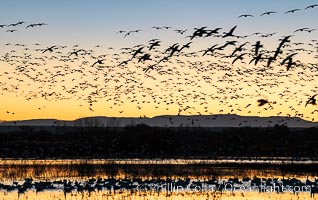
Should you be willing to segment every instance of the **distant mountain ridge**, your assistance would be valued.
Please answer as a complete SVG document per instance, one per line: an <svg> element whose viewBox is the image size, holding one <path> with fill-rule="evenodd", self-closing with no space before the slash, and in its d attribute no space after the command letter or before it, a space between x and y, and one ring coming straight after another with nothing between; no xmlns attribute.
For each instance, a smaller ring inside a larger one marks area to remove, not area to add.
<svg viewBox="0 0 318 200"><path fill-rule="evenodd" d="M102 116L81 118L72 121L51 119L36 119L16 121L8 121L0 123L0 126L64 126L87 127L116 127L135 126L139 124L143 124L154 127L243 127L247 126L254 127L270 127L277 124L281 125L285 125L289 127L297 127L301 128L318 127L318 122L310 122L297 117L286 117L278 116L266 117L246 116L242 116L231 114L220 114L216 115L200 115L182 116L184 115L177 116L169 115L157 116L150 118L122 117L106 117Z"/></svg>

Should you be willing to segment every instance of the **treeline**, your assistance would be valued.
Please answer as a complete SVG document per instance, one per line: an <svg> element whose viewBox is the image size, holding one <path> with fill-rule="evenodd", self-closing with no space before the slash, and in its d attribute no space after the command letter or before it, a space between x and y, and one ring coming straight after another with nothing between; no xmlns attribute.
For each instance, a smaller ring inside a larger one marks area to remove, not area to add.
<svg viewBox="0 0 318 200"><path fill-rule="evenodd" d="M211 159L221 157L291 157L296 158L308 157L314 159L318 159L318 128L296 129L292 130L284 126L277 126L266 128L254 128L250 127L232 128L226 128L216 131L210 128L169 128L149 127L145 125L137 125L132 127L118 128L89 128L85 127L77 128L60 128L54 131L29 127L22 127L18 130L4 132L0 133L0 157L3 158L69 158L192 158Z"/></svg>

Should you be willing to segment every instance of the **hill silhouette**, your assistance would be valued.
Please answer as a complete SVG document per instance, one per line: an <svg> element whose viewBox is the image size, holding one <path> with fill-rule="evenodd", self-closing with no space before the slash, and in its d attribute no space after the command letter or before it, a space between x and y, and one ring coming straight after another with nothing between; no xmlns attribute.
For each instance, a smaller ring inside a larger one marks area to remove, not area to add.
<svg viewBox="0 0 318 200"><path fill-rule="evenodd" d="M120 127L133 126L137 124L145 124L154 127L243 127L247 126L254 127L271 127L277 124L292 127L306 128L318 126L318 122L313 122L307 121L298 117L286 117L278 116L266 117L246 116L242 116L231 114L220 114L216 115L206 115L176 116L170 115L156 116L151 118L143 117L101 117L93 117L81 118L73 121L69 121L52 119L36 119L6 122L0 123L0 126L57 126L86 127Z"/></svg>

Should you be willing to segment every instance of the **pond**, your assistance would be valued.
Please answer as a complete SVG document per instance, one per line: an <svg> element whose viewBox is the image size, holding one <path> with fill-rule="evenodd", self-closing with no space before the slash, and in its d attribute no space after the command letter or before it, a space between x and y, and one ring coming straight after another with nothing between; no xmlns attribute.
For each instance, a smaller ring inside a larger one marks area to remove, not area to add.
<svg viewBox="0 0 318 200"><path fill-rule="evenodd" d="M45 199L161 199L314 199L318 189L318 172L315 164L264 164L256 165L240 163L235 165L225 162L209 163L204 161L174 160L157 161L133 160L88 160L1 160L0 165L0 199L26 199L30 200Z"/></svg>

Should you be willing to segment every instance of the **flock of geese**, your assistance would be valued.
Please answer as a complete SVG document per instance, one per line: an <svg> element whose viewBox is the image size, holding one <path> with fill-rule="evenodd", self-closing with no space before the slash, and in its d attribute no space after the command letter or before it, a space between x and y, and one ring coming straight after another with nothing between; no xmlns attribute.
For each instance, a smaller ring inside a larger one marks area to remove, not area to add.
<svg viewBox="0 0 318 200"><path fill-rule="evenodd" d="M108 178L91 178L87 180L77 180L73 181L64 179L65 180L57 180L53 181L49 180L43 181L35 181L31 178L27 178L22 182L13 181L13 184L4 184L0 183L0 189L10 192L16 191L20 195L30 190L34 190L37 192L35 193L56 190L62 190L64 193L65 199L67 194L74 192L80 193L83 192L88 192L89 196L94 192L107 191L111 194L114 194L125 191L137 192L141 193L146 192L152 192L157 193L164 192L168 195L178 190L181 193L185 191L208 192L214 193L233 192L233 189L244 188L257 192L278 192L276 193L288 192L292 193L305 192L310 193L312 198L318 192L318 179L302 181L296 178L262 178L255 176L253 178L245 177L241 179L237 178L219 179L213 177L203 180L198 179L182 178L129 178L117 179L112 177ZM270 186L273 190L269 190ZM245 194L243 190L241 194Z"/></svg>
<svg viewBox="0 0 318 200"><path fill-rule="evenodd" d="M301 11L302 9L298 8L296 9L289 10L285 12L283 13L285 14L290 14ZM274 14L278 13L275 11L269 11L265 12L259 15L261 16L265 16ZM313 5L306 6L303 10L312 9L318 6L318 4L311 4ZM244 14L239 16L238 17L238 18L247 17L254 17L254 15L248 14Z"/></svg>
<svg viewBox="0 0 318 200"><path fill-rule="evenodd" d="M7 29L4 31L12 33L18 31L18 29L17 28L22 26L22 25L27 23L23 21L22 21L20 21L15 23L4 25L6 24L0 24L0 28L3 29ZM39 25L39 27L47 25L46 23L33 23L31 24L30 24L26 26L25 25L25 29L36 27L38 27Z"/></svg>
<svg viewBox="0 0 318 200"><path fill-rule="evenodd" d="M153 26L151 31L174 31L179 42L169 43L157 38L151 38L148 42L118 49L97 45L91 48L83 48L77 44L72 46L58 45L45 46L37 43L33 44L9 43L3 44L0 51L0 95L4 96L10 93L22 97L27 101L38 99L49 101L73 100L85 109L95 112L94 106L103 101L107 109L115 111L121 115L125 115L125 108L132 107L141 117L150 109L181 115L207 114L220 113L259 115L271 113L284 116L299 116L311 121L315 121L318 86L315 81L318 74L318 42L315 38L304 41L297 41L298 37L306 39L316 31L315 27L299 27L289 35L280 35L276 32L265 33L259 32L249 33L244 35L239 32L240 26L236 25L228 29L219 27L211 28L207 26L197 27L193 29L180 29L167 26ZM126 39L145 32L140 29L134 30L121 30L116 33ZM0 29L7 29L6 32L14 32L18 30L10 28L21 26L27 22L19 22L6 25L1 24ZM48 25L45 23L36 23L25 25L25 29ZM317 10L318 4L306 6L304 11ZM259 15L263 16L274 15L276 11L268 11ZM19 110L7 110L6 115L15 115ZM33 109L45 111L46 105L39 105ZM302 9L294 9L283 13L290 15ZM237 17L241 18L254 17L250 14L245 14Z"/></svg>

